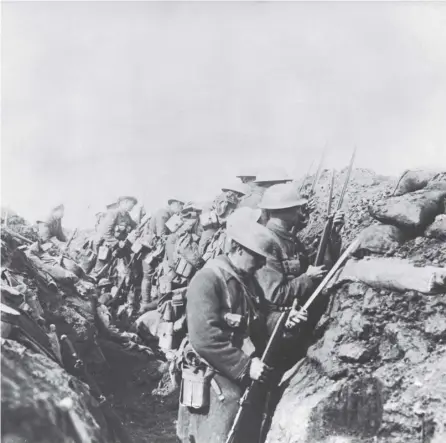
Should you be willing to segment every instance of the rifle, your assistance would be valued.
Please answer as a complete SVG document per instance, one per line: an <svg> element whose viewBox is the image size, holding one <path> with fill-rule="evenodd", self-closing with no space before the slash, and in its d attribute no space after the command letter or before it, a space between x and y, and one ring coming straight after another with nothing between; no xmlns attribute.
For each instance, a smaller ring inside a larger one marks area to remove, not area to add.
<svg viewBox="0 0 446 443"><path fill-rule="evenodd" d="M260 388L261 384L259 381L252 381L250 385L245 391L239 403L240 405L225 443L235 443L235 438L241 424L247 408L252 400L254 393ZM301 310L307 310L315 299L323 290L332 278L344 263L351 253L356 250L359 244L359 240L354 240L344 252L327 275L319 285L312 295L302 307ZM279 342L282 338L288 319L288 312L282 312L277 322L260 361L270 366L271 357L275 351ZM298 304L296 298L293 303L294 310Z"/></svg>
<svg viewBox="0 0 446 443"><path fill-rule="evenodd" d="M329 196L327 211L327 218L321 238L319 243L315 261L314 264L316 267L322 265L324 260L326 251L329 241L333 226L334 214L341 209L351 174L355 157L356 152L356 148L355 146L349 165L346 176L341 193L335 213L331 213L332 200L333 196L334 180L334 169L332 175Z"/></svg>
<svg viewBox="0 0 446 443"><path fill-rule="evenodd" d="M65 343L69 351L71 357L74 361L73 369L80 374L88 386L90 393L96 401L98 406L100 406L110 428L116 438L122 443L131 443L132 441L130 436L124 428L120 418L118 416L109 403L96 382L92 376L88 371L82 359L78 355L76 350L70 339L65 335L61 335L60 339L62 343Z"/></svg>
<svg viewBox="0 0 446 443"><path fill-rule="evenodd" d="M34 242L31 240L12 230L8 227L5 224L2 229L10 235L15 238L24 242L29 245L33 244Z"/></svg>
<svg viewBox="0 0 446 443"><path fill-rule="evenodd" d="M122 296L122 291L124 287L127 283L130 278L131 280L131 275L127 277L127 275L122 278L117 287L113 297L110 301L106 303L107 306L118 305L120 300ZM142 244L143 243L138 243L138 247L134 251L129 262L126 266L127 271L131 274L133 264L137 261L141 259L143 255L148 248L148 247ZM129 289L132 287L129 285Z"/></svg>
<svg viewBox="0 0 446 443"><path fill-rule="evenodd" d="M76 228L73 232L69 239L64 248L61 252L61 255L58 261L58 265L62 265L62 262L65 255L68 257L66 258L71 258L67 254L71 243L72 243L73 240L77 233L78 229Z"/></svg>
<svg viewBox="0 0 446 443"><path fill-rule="evenodd" d="M324 149L321 156L316 173L313 180L312 185L309 192L309 196L315 195L314 194L315 188L320 178L322 170L322 166L324 161L327 149L327 145L325 145Z"/></svg>

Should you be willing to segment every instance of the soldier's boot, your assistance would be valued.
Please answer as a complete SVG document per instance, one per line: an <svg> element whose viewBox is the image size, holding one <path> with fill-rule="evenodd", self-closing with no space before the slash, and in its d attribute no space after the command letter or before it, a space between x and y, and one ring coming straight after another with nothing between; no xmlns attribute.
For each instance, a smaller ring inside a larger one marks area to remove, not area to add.
<svg viewBox="0 0 446 443"><path fill-rule="evenodd" d="M157 308L157 301L152 301L151 292L151 275L144 273L141 285L141 299L140 308L138 313L141 314L148 311L153 310Z"/></svg>
<svg viewBox="0 0 446 443"><path fill-rule="evenodd" d="M136 295L134 289L130 289L127 295L127 312L129 317L131 317L134 313L136 309Z"/></svg>

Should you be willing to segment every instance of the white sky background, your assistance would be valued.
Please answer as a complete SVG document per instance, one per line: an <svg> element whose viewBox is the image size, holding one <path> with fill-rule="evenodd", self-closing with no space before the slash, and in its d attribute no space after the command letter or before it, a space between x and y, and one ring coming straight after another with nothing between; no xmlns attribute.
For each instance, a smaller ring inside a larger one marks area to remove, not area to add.
<svg viewBox="0 0 446 443"><path fill-rule="evenodd" d="M223 184L244 167L257 169L269 164L282 165L291 173L302 175L327 142L330 149L327 166L345 167L355 144L359 147L356 166L375 169L378 173L397 174L407 167L446 166L446 3L354 3L348 2L290 3L52 2L2 3L2 202L33 221L45 214L53 203L64 202L66 206L65 226L93 226L93 214L121 194L134 194L142 200L149 211L158 208L171 194L197 200L212 198Z"/></svg>

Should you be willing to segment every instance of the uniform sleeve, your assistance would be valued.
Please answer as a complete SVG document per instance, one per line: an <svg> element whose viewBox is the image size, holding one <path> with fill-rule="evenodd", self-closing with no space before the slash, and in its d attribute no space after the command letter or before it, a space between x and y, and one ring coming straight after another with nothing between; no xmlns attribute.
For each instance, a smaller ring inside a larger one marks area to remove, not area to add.
<svg viewBox="0 0 446 443"><path fill-rule="evenodd" d="M258 271L256 275L259 283L265 295L266 299L275 304L281 306L285 305L289 306L295 298L300 299L313 290L314 286L313 282L308 276L304 274L291 280L287 280L280 269L277 268L272 262L268 262L265 266Z"/></svg>
<svg viewBox="0 0 446 443"><path fill-rule="evenodd" d="M225 376L235 381L240 380L245 374L250 363L250 358L239 349L233 346L230 339L231 332L225 328L221 316L221 306L222 288L213 271L209 269L203 269L193 278L187 292L187 319L190 342L197 353L211 365Z"/></svg>
<svg viewBox="0 0 446 443"><path fill-rule="evenodd" d="M98 226L97 237L98 240L111 241L115 241L115 235L114 230L116 222L116 213L109 211L103 218Z"/></svg>

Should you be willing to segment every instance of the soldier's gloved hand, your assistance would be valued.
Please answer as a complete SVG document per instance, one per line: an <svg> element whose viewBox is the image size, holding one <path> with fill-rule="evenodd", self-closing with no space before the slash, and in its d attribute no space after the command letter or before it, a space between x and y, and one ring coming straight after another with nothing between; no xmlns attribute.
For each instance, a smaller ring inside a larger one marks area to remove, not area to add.
<svg viewBox="0 0 446 443"><path fill-rule="evenodd" d="M251 360L251 362L249 370L249 375L252 380L255 380L261 382L265 382L267 379L272 370L272 368L271 368L262 362L259 358L256 357Z"/></svg>
<svg viewBox="0 0 446 443"><path fill-rule="evenodd" d="M307 311L303 309L297 310L294 307L290 312L287 320L285 324L285 328L288 329L292 329L302 322L306 322L308 319L308 315Z"/></svg>
<svg viewBox="0 0 446 443"><path fill-rule="evenodd" d="M310 265L307 270L305 274L313 280L317 280L323 278L327 272L324 265L318 266L314 266Z"/></svg>
<svg viewBox="0 0 446 443"><path fill-rule="evenodd" d="M336 211L336 213L334 215L333 222L333 226L339 229L345 224L345 213L342 211Z"/></svg>

